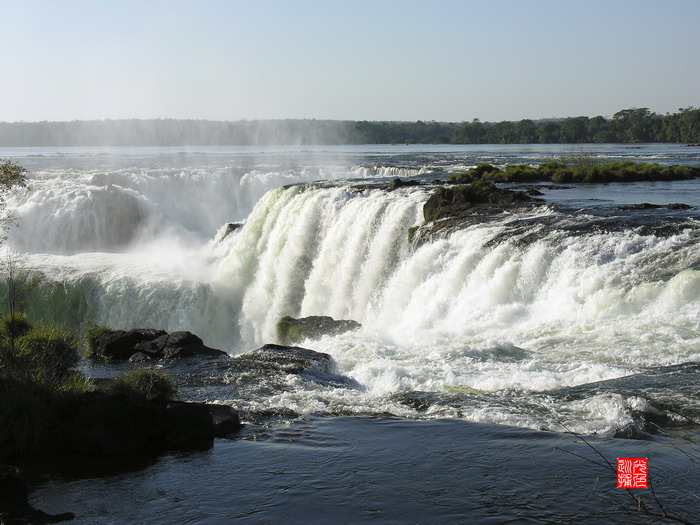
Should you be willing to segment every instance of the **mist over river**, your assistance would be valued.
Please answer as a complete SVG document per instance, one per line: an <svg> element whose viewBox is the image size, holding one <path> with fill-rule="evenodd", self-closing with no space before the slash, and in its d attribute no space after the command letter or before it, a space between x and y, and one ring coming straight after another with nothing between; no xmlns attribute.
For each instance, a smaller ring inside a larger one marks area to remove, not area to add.
<svg viewBox="0 0 700 525"><path fill-rule="evenodd" d="M591 462L553 448L584 454L570 431L587 436L612 457L648 457L659 479L656 489L683 516L697 515L698 447L700 409L700 181L540 185L542 201L521 211L505 213L446 234L408 236L409 229L423 225L423 208L437 180L480 164L534 164L582 153L599 159L700 165L700 148L665 144L605 145L572 146L371 146L139 148L1 148L0 155L28 168L30 189L13 191L7 202L17 219L6 244L27 268L41 272L54 301L32 301L29 315L75 327L88 320L122 329L138 327L193 331L208 345L236 355L276 341L276 322L284 316L324 315L360 322L360 330L299 343L334 357L334 370L289 377L282 391L238 388L233 381L205 388L182 384L185 396L230 404L245 413L294 413L300 417L250 426L241 441L217 442L212 450L189 456L169 455L142 470L117 469L108 476L84 481L85 474L45 480L35 494L37 506L72 509L84 523L229 523L232 518L261 522L331 522L337 508L357 522L566 522L604 519L637 521L611 475ZM129 497L141 507L104 500L109 485L142 487ZM398 177L425 184L387 191L384 184ZM691 205L692 209L629 208L639 203ZM112 374L102 366L85 364L87 375ZM512 474L500 477L488 470L496 464ZM583 501L601 476L597 495ZM241 492L246 475L257 484ZM195 498L178 483L186 479Z"/></svg>

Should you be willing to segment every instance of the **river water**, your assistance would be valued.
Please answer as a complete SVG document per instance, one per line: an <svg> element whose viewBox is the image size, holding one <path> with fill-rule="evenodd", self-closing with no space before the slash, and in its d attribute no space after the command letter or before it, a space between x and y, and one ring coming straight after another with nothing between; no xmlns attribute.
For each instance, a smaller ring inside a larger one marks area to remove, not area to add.
<svg viewBox="0 0 700 525"><path fill-rule="evenodd" d="M686 518L693 515L698 493L677 482L680 475L698 481L698 464L683 454L697 454L700 318L699 182L694 181L542 187L542 202L521 212L505 214L450 234L408 240L408 229L422 224L422 206L430 194L430 182L482 162L531 164L583 154L601 160L637 160L667 164L700 164L700 149L675 145L525 146L378 146L279 148L21 148L0 150L30 170L30 191L15 191L7 201L18 219L8 244L26 266L44 273L44 295L29 305L32 316L77 326L88 319L120 329L141 326L196 332L208 344L236 355L275 340L275 323L283 316L329 315L362 323L360 331L301 343L333 356L336 374L350 379L341 387L320 377L289 377L287 388L264 396L229 385L186 391L194 398L231 404L244 413L295 413L301 417L251 425L238 442L218 441L210 451L167 455L153 465L133 471L103 470L96 479L87 473L53 474L41 479L34 498L49 511L73 510L87 523L224 523L237 516L252 522L329 522L338 511L354 522L528 521L594 520L600 511L623 521L642 519L606 469L581 458L592 450L566 430L589 437L607 456L648 457L658 477L658 493ZM397 177L421 180L427 185L386 192L376 185ZM686 203L695 209L624 209L624 204ZM224 238L226 222L242 225ZM86 373L98 376L105 370L86 365Z"/></svg>

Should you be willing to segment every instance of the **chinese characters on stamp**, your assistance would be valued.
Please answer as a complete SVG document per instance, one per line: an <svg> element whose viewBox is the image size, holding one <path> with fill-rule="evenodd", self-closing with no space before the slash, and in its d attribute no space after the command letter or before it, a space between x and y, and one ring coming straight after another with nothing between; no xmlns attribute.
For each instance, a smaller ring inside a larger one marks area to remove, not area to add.
<svg viewBox="0 0 700 525"><path fill-rule="evenodd" d="M648 458L618 458L617 463L617 488L625 488L629 489L638 488L647 488L648 482Z"/></svg>

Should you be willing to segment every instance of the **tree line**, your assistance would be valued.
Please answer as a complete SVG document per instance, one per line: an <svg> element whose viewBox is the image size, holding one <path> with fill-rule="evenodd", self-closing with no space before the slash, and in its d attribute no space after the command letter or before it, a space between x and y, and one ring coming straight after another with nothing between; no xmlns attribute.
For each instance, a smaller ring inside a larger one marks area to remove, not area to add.
<svg viewBox="0 0 700 525"><path fill-rule="evenodd" d="M645 108L622 109L611 118L578 116L560 119L483 122L478 119L460 123L429 122L355 121L318 120L312 119L239 121L233 122L198 120L155 119L103 120L60 122L0 122L0 146L191 146L345 144L515 144L542 143L640 143L649 142L700 143L700 110L691 106L662 116Z"/></svg>

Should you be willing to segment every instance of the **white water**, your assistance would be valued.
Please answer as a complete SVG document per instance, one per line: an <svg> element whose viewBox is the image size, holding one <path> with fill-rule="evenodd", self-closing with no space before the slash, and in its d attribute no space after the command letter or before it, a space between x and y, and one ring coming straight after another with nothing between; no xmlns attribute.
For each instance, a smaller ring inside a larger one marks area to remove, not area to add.
<svg viewBox="0 0 700 525"><path fill-rule="evenodd" d="M302 344L334 355L340 373L358 380L363 390L328 389L289 379L299 388L256 403L291 408L304 412L334 410L390 412L413 416L413 410L390 401L386 395L401 391L471 389L482 392L544 390L624 376L646 366L687 362L700 359L700 280L697 229L666 237L642 235L631 230L568 235L553 227L531 243L519 243L517 235L489 244L496 237L514 230L519 217L511 215L415 246L408 245L407 229L422 223L422 207L429 190L404 189L391 192L357 188L345 183L279 187L311 180L419 176L431 169L371 164L289 166L285 163L218 163L200 166L154 160L152 165L101 165L96 161L89 164L32 170L31 192L17 191L8 202L21 221L10 233L12 249L25 253L25 265L43 271L48 279L78 290L94 321L120 328L144 326L198 332L207 344L238 353L275 340L275 324L281 316L325 315L362 322L360 331ZM631 400L604 395L557 408L573 415L584 432L616 428L628 418ZM541 419L525 410L476 403L469 411L441 407L433 415L541 427ZM245 226L220 243L213 240L226 222L246 220ZM531 219L551 218L556 213L544 206L529 212Z"/></svg>
<svg viewBox="0 0 700 525"><path fill-rule="evenodd" d="M474 226L415 248L408 246L406 229L421 222L420 211L425 195L419 192L348 192L346 188L296 188L268 193L251 216L221 268L219 279L231 288L231 296L242 297L239 319L244 348L275 340L275 322L283 316L328 315L360 321L364 326L357 332L300 344L335 356L341 372L357 380L367 390L353 393L306 390L273 398L263 404L288 406L300 411L344 410L397 412L397 407L381 396L404 391L541 391L630 375L642 367L695 361L700 358L700 272L696 269L700 256L697 229L664 238L631 232L599 233L570 237L554 230L532 244L518 245L516 237L491 247L487 242L507 230L522 216ZM607 394L557 407L576 420L569 425L580 432L618 429L631 421L630 411L641 401ZM464 417L475 420L538 427L545 424L531 413L490 405L476 406L469 412L441 407L434 415ZM533 212L533 217L553 214L543 207Z"/></svg>

